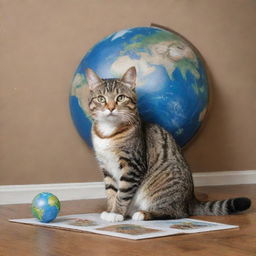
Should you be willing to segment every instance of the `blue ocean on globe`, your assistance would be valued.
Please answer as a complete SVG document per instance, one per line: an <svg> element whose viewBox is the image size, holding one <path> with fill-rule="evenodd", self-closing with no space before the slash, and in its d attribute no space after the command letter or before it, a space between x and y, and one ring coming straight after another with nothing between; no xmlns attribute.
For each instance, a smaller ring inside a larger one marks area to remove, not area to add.
<svg viewBox="0 0 256 256"><path fill-rule="evenodd" d="M138 108L142 119L148 122L156 123L163 127L172 134L176 141L180 146L184 146L195 134L201 125L203 119L207 111L208 99L208 82L205 67L199 55L190 43L176 33L164 29L153 27L137 27L117 32L106 37L89 50L79 65L74 75L70 97L70 110L73 121L81 137L91 146L92 144L90 131L92 123L89 113L87 103L87 99L89 91L85 74L86 68L91 68L102 78L120 78L130 66L135 66L137 71L136 90L138 101Z"/></svg>
<svg viewBox="0 0 256 256"><path fill-rule="evenodd" d="M32 202L32 213L34 217L35 217L41 222L47 223L55 219L57 216L60 210L60 203L57 197L51 193L47 192L43 192L41 193L40 193L36 196L35 197Z"/></svg>

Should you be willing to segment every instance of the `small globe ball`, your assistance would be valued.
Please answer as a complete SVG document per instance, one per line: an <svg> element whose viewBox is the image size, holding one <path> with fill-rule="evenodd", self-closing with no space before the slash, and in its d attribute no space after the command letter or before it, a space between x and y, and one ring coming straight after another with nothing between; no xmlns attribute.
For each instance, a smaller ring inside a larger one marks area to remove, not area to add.
<svg viewBox="0 0 256 256"><path fill-rule="evenodd" d="M33 216L37 218L40 222L47 223L53 221L57 216L60 210L60 202L58 198L54 195L52 193L46 192L42 192L35 196L32 202L32 212Z"/></svg>

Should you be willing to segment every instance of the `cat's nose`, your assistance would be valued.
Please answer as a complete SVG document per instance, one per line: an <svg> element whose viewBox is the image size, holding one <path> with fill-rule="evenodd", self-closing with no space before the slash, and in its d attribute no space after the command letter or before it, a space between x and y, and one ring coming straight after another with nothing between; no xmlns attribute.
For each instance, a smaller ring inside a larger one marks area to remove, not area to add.
<svg viewBox="0 0 256 256"><path fill-rule="evenodd" d="M108 108L111 113L115 108L115 104L108 104L107 108Z"/></svg>

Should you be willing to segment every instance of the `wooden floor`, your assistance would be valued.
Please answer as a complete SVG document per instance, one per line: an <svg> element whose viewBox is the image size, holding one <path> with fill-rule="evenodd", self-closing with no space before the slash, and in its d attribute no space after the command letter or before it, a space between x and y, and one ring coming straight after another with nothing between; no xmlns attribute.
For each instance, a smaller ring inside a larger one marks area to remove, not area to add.
<svg viewBox="0 0 256 256"><path fill-rule="evenodd" d="M229 216L211 217L196 217L199 219L219 222L230 224L239 225L241 229L219 231L197 234L172 236L138 241L134 241L111 237L89 233L82 233L27 225L7 222L9 218L20 218L31 217L30 209L30 205L12 205L0 206L0 256L43 256L47 255L54 256L84 255L93 256L151 256L172 255L207 256L211 255L218 256L223 256L230 255L235 256L246 255L251 256L256 255L256 185L241 185L237 186L201 187L196 190L200 197L207 198L206 193L209 199L221 199L239 196L249 196L254 202L250 210L243 214ZM92 212L101 212L104 208L104 200L83 200L62 203L62 215Z"/></svg>

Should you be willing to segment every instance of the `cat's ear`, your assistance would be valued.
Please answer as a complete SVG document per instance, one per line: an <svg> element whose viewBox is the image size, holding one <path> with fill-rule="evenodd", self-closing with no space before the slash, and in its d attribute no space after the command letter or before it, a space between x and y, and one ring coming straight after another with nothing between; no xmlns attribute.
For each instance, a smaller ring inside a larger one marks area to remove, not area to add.
<svg viewBox="0 0 256 256"><path fill-rule="evenodd" d="M94 90L97 86L103 83L102 79L92 70L92 69L88 68L86 70L86 77L89 87L90 90Z"/></svg>
<svg viewBox="0 0 256 256"><path fill-rule="evenodd" d="M122 84L123 83L131 89L134 89L136 85L136 69L133 65L133 67L130 67L125 73L121 79Z"/></svg>

